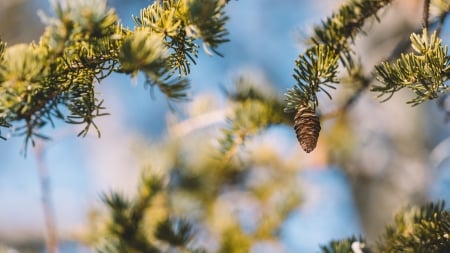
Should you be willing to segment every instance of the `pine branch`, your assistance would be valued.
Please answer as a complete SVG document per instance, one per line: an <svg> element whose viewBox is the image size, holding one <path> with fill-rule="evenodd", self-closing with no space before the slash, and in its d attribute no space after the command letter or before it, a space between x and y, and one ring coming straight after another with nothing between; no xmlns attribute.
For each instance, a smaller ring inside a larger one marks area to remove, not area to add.
<svg viewBox="0 0 450 253"><path fill-rule="evenodd" d="M48 123L53 124L53 118L58 118L73 124L86 124L85 128L79 135L85 135L91 125L97 128L93 120L95 117L105 115L102 111L102 103L95 94L94 81L99 81L110 74L116 63L119 43L117 39L111 38L117 30L116 26L117 18L112 10L107 10L106 5L101 1L94 1L90 3L79 1L74 1L63 5L57 2L55 4L57 18L43 17L47 23L47 28L39 43L27 45L23 44L16 45L7 48L0 67L1 94L5 94L0 101L0 110L5 116L6 122L25 122L24 131L17 133L26 135L26 143L34 137L42 137L38 130ZM67 116L62 113L61 106L67 108L69 112ZM90 5L98 4L94 7Z"/></svg>
<svg viewBox="0 0 450 253"><path fill-rule="evenodd" d="M385 232L378 244L379 252L386 253L406 252L417 253L439 253L450 252L450 214L448 210L445 210L445 202L437 202L428 204L419 208L412 208L396 215L395 220L395 224L387 227Z"/></svg>
<svg viewBox="0 0 450 253"><path fill-rule="evenodd" d="M140 186L141 190L139 196L134 200L128 200L120 194L113 192L109 194L104 194L102 198L109 208L111 212L112 219L108 228L109 234L105 245L100 246L99 252L111 253L116 252L144 252L155 253L160 252L156 246L149 241L143 226L143 221L145 212L155 195L161 190L160 179L153 177L143 178Z"/></svg>
<svg viewBox="0 0 450 253"><path fill-rule="evenodd" d="M371 252L369 248L367 247L365 242L363 238L361 236L359 239L354 236L351 237L347 239L331 241L328 245L324 246L321 247L321 252L324 253L369 253Z"/></svg>
<svg viewBox="0 0 450 253"><path fill-rule="evenodd" d="M371 1L357 0L351 0L348 4L342 5L338 11L322 22L322 26L314 28L314 36L310 37L314 45L306 50L304 54L301 54L296 62L296 67L294 70L294 77L297 82L295 86L287 92L285 98L286 104L285 111L290 112L294 111L298 113L301 110L305 109L310 110L314 113L318 104L317 93L322 90L331 100L331 96L326 90L326 88L334 88L333 84L340 83L337 79L338 59L350 74L354 66L352 55L352 51L350 46L354 41L357 35L363 32L362 28L366 20L371 17L377 18L377 12L391 2L390 0ZM305 148L310 152L316 144L307 145L312 148ZM316 122L314 129L321 129ZM316 136L316 141L318 133L314 133L310 136ZM297 134L300 130L296 124L296 128Z"/></svg>
<svg viewBox="0 0 450 253"><path fill-rule="evenodd" d="M402 54L396 62L392 64L384 62L376 66L377 78L384 86L374 86L373 91L380 92L380 96L387 94L391 94L386 100L390 98L394 93L406 87L416 93L416 97L408 102L413 105L417 105L425 101L437 98L441 94L447 93L449 89L445 83L448 79L450 74L450 56L447 55L448 48L442 44L442 40L438 38L436 32L429 36L427 30L423 30L422 34L412 34L410 38L412 47L415 52L406 54Z"/></svg>
<svg viewBox="0 0 450 253"><path fill-rule="evenodd" d="M296 67L293 75L297 82L293 89L289 90L286 95L286 104L285 111L288 112L296 111L301 107L311 107L314 111L318 103L316 92L323 91L331 98L329 94L323 86L330 88L335 88L329 83L338 83L338 80L336 79L338 64L337 65L338 56L331 47L324 45L317 45L310 48L303 54L299 56L299 58L296 62Z"/></svg>
<svg viewBox="0 0 450 253"><path fill-rule="evenodd" d="M158 224L155 234L156 238L169 244L175 247L184 247L190 243L193 238L194 234L193 228L191 224L186 220L182 219L175 219L171 220L167 219Z"/></svg>
<svg viewBox="0 0 450 253"><path fill-rule="evenodd" d="M340 57L342 63L345 67L350 68L353 66L353 61L351 55L351 50L349 46L349 42L353 43L357 35L363 32L362 28L366 20L371 17L375 17L378 21L377 13L378 11L388 5L393 0L380 0L376 1L356 0L351 0L346 4L342 5L337 12L333 13L329 18L322 22L322 26L317 26L314 30L314 36L310 39L317 45L323 44L332 47Z"/></svg>
<svg viewBox="0 0 450 253"><path fill-rule="evenodd" d="M189 25L190 31L194 36L202 39L204 44L203 48L204 48L206 52L210 54L209 49L218 55L223 56L220 52L217 51L217 47L221 44L230 41L226 38L229 32L225 29L225 25L228 19L224 12L225 3L222 1L200 0L191 0L189 3L189 14L191 25ZM198 18L204 16L211 17L207 19Z"/></svg>
<svg viewBox="0 0 450 253"><path fill-rule="evenodd" d="M1 112L1 109L0 111L0 127L4 127L7 128L11 126L7 121L5 118L5 113ZM0 39L0 62L3 61L6 45L6 43ZM6 140L6 138L1 135L1 130L0 132L0 139Z"/></svg>
<svg viewBox="0 0 450 253"><path fill-rule="evenodd" d="M436 32L438 36L441 34L441 31L445 21L450 11L450 4L448 1L442 0L435 0L431 2L430 10L435 10L437 15L437 19L438 25L436 29Z"/></svg>
<svg viewBox="0 0 450 253"><path fill-rule="evenodd" d="M126 29L121 26L113 9L108 8L105 0L84 1L78 0L66 2L56 1L54 5L56 17L50 17L40 14L47 27L38 44L23 44L6 47L4 43L0 43L0 120L0 126L7 126L15 124L24 124L17 128L22 130L16 134L25 136L26 143L42 136L39 130L47 124L54 125L53 119L60 119L71 124L82 124L86 127L78 134L85 137L91 126L95 128L100 137L100 131L94 121L96 117L107 115L104 111L103 101L96 92L96 85L113 72L118 72L135 75L141 70L146 76L146 85L157 87L170 99L175 102L187 99L187 90L190 86L186 77L190 71L190 64L195 62L199 39L216 53L219 45L227 41L228 32L225 28L226 16L223 10L226 2L218 0L181 0L157 1L148 7L141 10L140 18L134 16L137 26L134 31Z"/></svg>
<svg viewBox="0 0 450 253"><path fill-rule="evenodd" d="M362 70L359 66L355 66L350 72L348 77L341 80L345 83L351 83L353 87L356 87L357 89L351 97L344 103L342 107L333 112L323 115L319 115L321 119L332 118L338 115L347 111L368 88L374 88L370 86L377 77L376 72L372 71L368 76L362 75ZM438 10L438 14L436 19L430 19L428 26L433 27L437 27L436 32L437 36L439 36L443 25L448 14L450 10L450 4L444 1L438 0L430 3L434 10ZM409 37L407 40L403 40L399 41L389 56L385 58L382 62L391 62L398 58L401 54L411 50L411 45ZM420 33L423 29L418 29L415 33Z"/></svg>
<svg viewBox="0 0 450 253"><path fill-rule="evenodd" d="M375 248L368 247L362 238L356 239L354 236L350 238L331 242L326 246L321 247L323 253L367 253L371 252L386 253L443 253L450 252L450 215L449 211L445 209L445 203L441 201L424 205L420 207L414 207L403 210L395 216L395 223L387 226L384 233L379 239Z"/></svg>
<svg viewBox="0 0 450 253"><path fill-rule="evenodd" d="M116 253L129 252L144 253L171 252L170 249L177 249L177 252L203 252L199 249L191 248L191 243L195 235L195 231L192 224L185 219L179 218L168 218L170 214L164 214L168 217L162 219L157 217L149 217L149 211L157 200L157 196L165 195L168 190L162 183L163 179L155 175L146 175L144 174L140 183L137 197L130 200L115 192L103 195L102 199L109 208L111 215L111 220L108 226L108 233L105 239L98 249L98 252L105 253ZM147 220L153 220L152 226L149 226Z"/></svg>

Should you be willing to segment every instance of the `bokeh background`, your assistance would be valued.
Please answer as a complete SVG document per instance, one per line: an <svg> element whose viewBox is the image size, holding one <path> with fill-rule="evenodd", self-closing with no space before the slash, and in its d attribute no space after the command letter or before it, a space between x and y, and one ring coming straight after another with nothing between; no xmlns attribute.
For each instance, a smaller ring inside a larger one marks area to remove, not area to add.
<svg viewBox="0 0 450 253"><path fill-rule="evenodd" d="M142 166L135 150L137 143L144 139L149 143L163 139L167 136L168 118L181 116L198 101L206 98L215 101L217 108L223 106L224 96L221 87L228 86L238 75L245 75L259 81L273 84L280 95L295 84L292 76L295 58L307 47L301 42L312 30L312 25L317 24L339 6L340 0L240 0L230 2L228 6L230 41L219 49L225 57L209 57L202 52L190 76L192 102L177 104L174 111L170 110L164 97L155 90L153 99L149 89L143 89L143 78L132 81L128 76L114 74L100 84L99 88L110 116L101 117L96 121L103 135L100 139L93 135L77 139L78 128L61 124L45 130L53 140L39 144L43 152L41 157L47 166L58 235L61 241L61 252L91 252L90 248L75 242L89 231L90 211L102 206L99 196L103 192L113 189L129 194L133 194ZM308 156L301 152L292 129L285 127L272 128L262 136L281 154L289 154L303 162L298 184L303 196L301 204L285 223L282 231L283 247L274 249L260 244L253 252L318 252L319 246L331 240L361 234L375 239L386 223L390 222L394 212L408 204L419 204L429 200L450 200L450 164L448 158L450 152L449 127L444 110L434 101L413 108L404 103L412 95L403 91L384 104L373 93L366 92L351 109L346 124L353 126L341 133L336 128L337 122L324 123L325 135L317 150ZM43 249L44 233L44 216L42 208L38 166L39 160L35 149L29 148L25 158L23 152L23 137L12 137L0 143L0 250L24 247ZM389 55L392 49L400 40L419 27L422 1L418 0L395 1L390 10L380 13L381 23L367 24L372 31L358 40L356 48L368 73L373 65ZM44 28L37 14L38 10L52 14L49 2L41 0L2 0L0 4L0 35L9 45L37 41ZM131 15L138 15L139 10L152 2L141 0L113 0L108 3L115 8L125 26L133 27ZM324 97L321 107L323 111L332 111L342 100L337 92L336 99L330 102ZM224 116L213 123L219 129L226 122ZM442 37L449 42L448 26L444 26ZM335 135L352 140L339 141ZM343 86L343 94L352 90Z"/></svg>

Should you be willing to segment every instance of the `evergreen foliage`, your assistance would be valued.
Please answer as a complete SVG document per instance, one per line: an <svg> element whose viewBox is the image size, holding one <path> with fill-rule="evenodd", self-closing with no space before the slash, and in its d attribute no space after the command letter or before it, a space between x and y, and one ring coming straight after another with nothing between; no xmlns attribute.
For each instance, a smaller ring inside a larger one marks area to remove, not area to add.
<svg viewBox="0 0 450 253"><path fill-rule="evenodd" d="M375 1L353 0L342 6L338 11L321 23L323 25L314 27L314 35L309 39L313 44L305 53L300 55L298 60L295 62L294 77L297 82L295 86L286 93L286 111L299 111L303 108L308 108L315 112L318 105L319 104L316 93L323 90L331 100L330 94L325 89L325 87L335 89L332 85L341 82L337 79L338 71L338 58L350 74L356 66L355 66L352 54L351 44L355 41L357 35L361 33L363 25L368 18L375 17L378 11L390 3L390 0ZM298 142L302 143L301 137Z"/></svg>
<svg viewBox="0 0 450 253"><path fill-rule="evenodd" d="M195 236L205 234L214 236L217 252L249 252L257 241L279 241L279 231L282 223L301 201L296 179L298 168L284 161L276 154L258 147L249 152L243 144L275 125L287 125L294 128L303 151L312 152L316 145L320 130L320 102L317 94L322 91L331 99L330 89L336 89L348 74L356 91L342 108L346 109L367 87L381 95L389 94L388 98L403 88L411 89L417 96L408 103L417 105L447 93L450 64L447 47L438 36L445 18L450 10L448 1L432 1L433 7L440 9L437 28L429 28L427 10L422 34L415 33L410 36L412 52L403 53L397 59L380 62L371 76L365 76L360 64L356 60L352 47L358 36L365 33L364 26L368 21L378 19L377 13L393 1L387 0L350 0L317 27L309 40L309 47L297 57L293 74L296 84L286 92L284 102L276 93L243 78L236 80L234 89L226 93L231 110L228 123L219 136L212 136L220 144L201 141L194 150L179 140L170 139L157 148L153 155L163 157L169 161L158 176L144 173L136 197L130 199L114 191L102 197L111 212L106 229L100 235L98 252L207 252L198 241L209 239ZM58 119L71 124L80 124L84 126L79 135L84 137L92 127L101 135L94 121L97 117L106 115L104 103L97 91L98 84L113 72L122 73L135 77L141 72L145 77L145 85L159 89L171 101L178 102L188 98L190 68L198 58L200 43L207 54L221 55L218 49L220 45L228 41L226 0L167 0L155 1L132 18L137 26L132 29L123 27L114 11L102 0L55 1L56 18L42 15L47 27L39 42L8 46L0 40L0 127L17 126L14 134L25 136L25 143L34 143L34 138L47 138L39 130ZM450 251L450 217L442 202L400 212L374 248L362 238L353 237L333 242L321 248L323 253L399 252L426 253L442 253ZM233 208L241 198L257 206L258 215L252 225ZM217 209L226 214L227 219L218 221Z"/></svg>
<svg viewBox="0 0 450 253"><path fill-rule="evenodd" d="M394 253L398 252L429 253L442 253L450 251L450 212L446 210L443 202L429 204L421 207L414 207L407 210L396 215L394 225L387 226L385 233L381 239L378 246L379 252L385 253L390 252Z"/></svg>
<svg viewBox="0 0 450 253"><path fill-rule="evenodd" d="M165 192L165 188L162 184L162 180L154 175L143 177L137 198L133 200L129 200L119 193L113 192L103 195L103 200L107 205L111 213L111 220L108 226L105 239L101 243L97 252L107 253L124 252L146 252L150 253L165 252L171 248L178 249L182 252L201 252L200 250L190 249L189 246L193 236L193 229L191 224L183 219L173 219L166 217L155 221L154 226L150 230L146 225L146 213L157 197Z"/></svg>
<svg viewBox="0 0 450 253"><path fill-rule="evenodd" d="M124 28L119 22L114 10L109 8L104 0L85 1L85 0L54 2L56 17L48 17L41 15L48 26L38 43L22 44L6 47L3 41L0 45L1 60L0 65L0 126L18 125L16 135L25 135L27 143L35 137L46 138L39 131L42 127L59 119L71 124L82 124L86 127L78 134L85 136L93 125L100 137L100 132L94 121L96 117L106 115L102 100L96 90L98 84L113 72L121 72L135 76L140 70L145 76L147 85L158 87L169 99L176 100L185 99L190 85L186 78L190 70L190 64L194 62L198 55L199 41L203 41L203 47L208 53L212 51L218 54L217 47L228 40L225 25L227 18L223 10L227 2L218 0L172 0L156 1L146 8L142 9L139 17L133 17L137 26L133 29Z"/></svg>
<svg viewBox="0 0 450 253"><path fill-rule="evenodd" d="M156 247L159 252L235 252L249 252L256 243L266 241L279 241L280 230L283 223L301 201L300 190L296 187L298 166L290 162L283 161L283 157L260 144L256 149L248 147L252 141L258 138L262 131L272 124L289 123L288 114L283 113L282 98L270 96L270 87L259 86L249 78L237 78L232 89L226 91L230 103L232 124L227 124L223 131L215 132L202 131L201 142L194 134L185 136L181 139L177 136L169 136L163 143L152 143L151 147L139 148L144 159L143 182L154 182L141 185L137 192L138 197L127 201L111 201L117 198L118 193L110 193L104 199L110 211L107 229L93 235L95 241L103 245L100 249L114 245L116 251L100 251L103 252L115 252L124 245L140 248L141 252L146 252L146 247ZM246 146L236 140L235 132L244 131L233 122L240 122L247 128L242 134L246 140ZM116 231L125 231L127 228L133 228L134 240ZM244 211L251 202L252 210ZM254 123L250 124L255 118L262 117ZM194 150L191 142L197 143ZM145 212L141 209L133 210L145 206ZM160 180L144 179L148 177ZM137 243L142 239L146 243ZM160 176L153 177L154 172ZM136 212L140 215L130 215ZM102 240L106 235L107 241ZM249 211L255 214L250 216Z"/></svg>
<svg viewBox="0 0 450 253"><path fill-rule="evenodd" d="M207 222L215 217L195 219L196 224L190 223L184 218L169 218L177 214L177 201L172 197L182 192L191 194L190 202L200 197L204 188L191 189L185 181L191 181L195 175L188 175L185 167L182 178L176 171L168 172L170 177L168 186L162 187L161 178L154 177L144 178L139 190L137 200L127 201L120 194L112 193L103 198L111 212L111 221L107 234L109 234L108 238L100 252L165 252L170 247L180 250L175 252L209 252L204 249L191 249L195 236L193 227L200 228L203 222ZM355 236L345 239L331 241L328 245L321 246L321 253L398 253L402 252L415 253L445 253L450 251L450 212L445 207L444 202L428 203L423 206L404 209L395 216L395 222L391 225L386 226L385 231L375 245L371 245L362 237L356 238ZM261 221L260 227L252 233L245 229L245 222L231 224L221 232L221 249L217 252L249 252L253 243L258 240L276 237L276 225L286 214L287 216L298 201L286 201L290 205L281 209L268 211L267 215L273 219L273 215L282 215L275 219L273 224L266 227L270 221ZM202 196L218 200L220 189L225 189L236 183L229 182L229 177L216 182L215 189L209 188L210 192L218 194L217 196ZM209 202L204 199L200 203L202 211L211 209ZM153 214L152 218L158 220L150 222L144 220L145 214ZM165 201L155 201L157 194L165 197ZM164 207L159 212L159 217L155 211L162 202ZM182 213L187 217L192 216L193 212L186 210ZM256 189L250 189L253 193L258 194ZM264 201L265 197L260 196L260 201ZM208 233L218 233L213 230ZM228 214L232 217L237 214ZM208 225L210 229L215 226ZM150 236L153 230L154 236Z"/></svg>
<svg viewBox="0 0 450 253"><path fill-rule="evenodd" d="M371 18L378 19L377 14L379 10L389 5L391 1L387 0L374 1L352 0L345 4L336 12L314 29L314 33L309 40L313 44L299 58L295 63L294 77L297 82L295 86L286 92L286 111L300 111L303 107L315 112L319 103L316 93L322 91L332 98L325 88L336 88L332 85L342 82L338 79L338 59L348 74L359 72L360 65L355 63L351 46L360 34L364 34L363 25ZM386 61L376 66L374 76L368 77L360 76L361 80L354 83L363 83L363 87L356 87L355 97L368 87L373 86L370 90L390 95L387 99L402 88L407 87L416 93L417 97L408 102L416 105L428 100L437 98L439 95L446 94L448 90L447 84L449 68L449 57L447 53L447 46L443 45L437 33L439 32L449 10L447 5L441 1L432 1L433 7L439 10L439 25L430 37L428 31L428 5L426 4L423 35L411 34L411 46L416 53L403 54L393 63ZM382 85L372 84L373 79L379 80ZM294 127L298 133L298 124ZM344 104L344 108L349 106ZM301 144L303 140L299 138Z"/></svg>
<svg viewBox="0 0 450 253"><path fill-rule="evenodd" d="M415 253L442 253L450 251L450 214L449 210L445 209L445 202L437 202L424 205L420 207L412 207L401 211L395 217L395 221L393 224L386 226L385 231L374 246L370 246L360 238L358 240L354 237L337 241L330 242L329 245L322 247L322 253L360 253L364 252L381 253L398 253L402 252Z"/></svg>
<svg viewBox="0 0 450 253"><path fill-rule="evenodd" d="M268 153L264 147L248 152L223 153L216 149L216 143L204 141L197 143L194 151L188 143L193 140L180 141L176 138L167 140L163 143L154 143L155 147L145 149L142 155L146 161L142 180L135 198L127 199L116 193L108 193L103 199L107 205L110 213L106 230L98 232L92 235L99 245L100 252L249 252L252 246L261 241L278 241L281 224L300 202L300 190L295 190L297 169L291 164L283 162L283 158L274 153ZM248 218L249 213L240 210L249 203L253 203L257 215ZM153 169L154 162L158 160L162 167ZM217 245L212 251L205 248ZM220 138L220 135L209 139ZM266 181L269 175L271 181Z"/></svg>
<svg viewBox="0 0 450 253"><path fill-rule="evenodd" d="M321 248L321 252L324 253L370 253L369 249L366 247L366 243L364 241L361 237L358 239L354 236L351 237L351 238L339 240L332 241L326 246L322 246Z"/></svg>
<svg viewBox="0 0 450 253"><path fill-rule="evenodd" d="M429 36L427 30L423 29L422 35L416 34L411 34L411 46L416 53L402 54L398 60L393 64L384 62L376 67L377 77L383 85L374 87L373 90L381 92L382 94L389 93L392 95L397 91L405 87L409 88L416 93L416 98L410 101L411 104L416 105L428 100L437 98L442 94L446 94L449 89L446 83L450 72L450 57L447 53L448 51L447 46L442 46L442 40L438 38L436 32Z"/></svg>
<svg viewBox="0 0 450 253"><path fill-rule="evenodd" d="M337 60L339 59L349 72L355 67L352 55L351 43L355 41L357 35L362 32L362 28L366 20L371 17L376 17L377 12L392 1L377 1L352 0L342 6L338 11L321 23L323 25L314 27L314 35L309 39L313 44L305 53L300 55L294 70L294 77L297 82L296 86L287 92L286 97L286 111L297 110L301 106L309 106L315 111L318 104L316 93L320 91L326 92L322 85L330 88L332 83L338 83L337 74L338 64Z"/></svg>

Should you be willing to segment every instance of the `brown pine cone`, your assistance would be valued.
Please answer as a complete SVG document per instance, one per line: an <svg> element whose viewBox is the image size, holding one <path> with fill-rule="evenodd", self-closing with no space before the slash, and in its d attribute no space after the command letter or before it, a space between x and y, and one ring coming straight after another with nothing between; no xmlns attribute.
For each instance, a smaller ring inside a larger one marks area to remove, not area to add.
<svg viewBox="0 0 450 253"><path fill-rule="evenodd" d="M309 153L315 149L318 139L321 128L319 118L315 113L314 110L309 107L300 107L294 118L294 128L296 132L298 141L299 141L300 145L305 152Z"/></svg>

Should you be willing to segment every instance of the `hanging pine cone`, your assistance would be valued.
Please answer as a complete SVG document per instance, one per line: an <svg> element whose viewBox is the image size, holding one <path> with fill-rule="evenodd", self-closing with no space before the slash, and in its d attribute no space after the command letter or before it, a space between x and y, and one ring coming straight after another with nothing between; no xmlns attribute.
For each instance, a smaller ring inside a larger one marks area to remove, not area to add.
<svg viewBox="0 0 450 253"><path fill-rule="evenodd" d="M305 152L309 153L315 149L321 128L319 118L315 113L314 110L309 107L300 107L294 118L294 128L296 132L297 138L302 148Z"/></svg>

